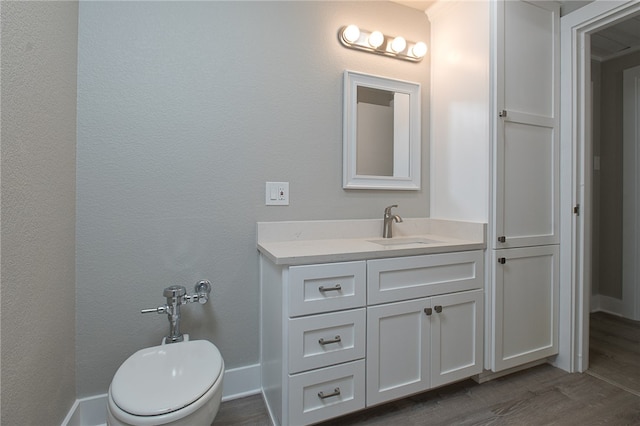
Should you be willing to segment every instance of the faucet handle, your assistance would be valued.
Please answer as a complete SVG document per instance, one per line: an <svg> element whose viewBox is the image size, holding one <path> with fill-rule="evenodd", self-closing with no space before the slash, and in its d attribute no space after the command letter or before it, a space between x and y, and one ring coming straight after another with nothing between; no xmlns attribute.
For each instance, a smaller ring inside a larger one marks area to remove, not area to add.
<svg viewBox="0 0 640 426"><path fill-rule="evenodd" d="M396 204L388 206L385 209L385 215L389 215L391 214L391 210L392 208L396 208L399 206Z"/></svg>
<svg viewBox="0 0 640 426"><path fill-rule="evenodd" d="M151 313L155 312L159 314L167 313L167 305L163 305L161 306L156 307L158 308L143 309L142 308L141 313Z"/></svg>

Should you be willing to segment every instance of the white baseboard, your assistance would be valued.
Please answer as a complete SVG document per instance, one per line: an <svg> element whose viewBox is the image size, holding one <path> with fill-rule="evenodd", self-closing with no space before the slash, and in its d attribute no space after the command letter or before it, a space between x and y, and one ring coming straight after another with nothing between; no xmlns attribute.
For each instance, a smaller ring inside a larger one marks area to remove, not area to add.
<svg viewBox="0 0 640 426"><path fill-rule="evenodd" d="M591 301L590 312L604 312L619 316L623 316L623 304L621 299L611 297L597 294L591 296Z"/></svg>
<svg viewBox="0 0 640 426"><path fill-rule="evenodd" d="M252 395L257 394L261 392L260 370L260 364L256 364L225 371L222 400L227 401ZM61 426L101 426L106 425L107 394L102 394L76 400L63 422Z"/></svg>
<svg viewBox="0 0 640 426"><path fill-rule="evenodd" d="M260 364L254 364L225 371L225 374L223 386L223 394L222 401L227 401L261 393L261 369Z"/></svg>

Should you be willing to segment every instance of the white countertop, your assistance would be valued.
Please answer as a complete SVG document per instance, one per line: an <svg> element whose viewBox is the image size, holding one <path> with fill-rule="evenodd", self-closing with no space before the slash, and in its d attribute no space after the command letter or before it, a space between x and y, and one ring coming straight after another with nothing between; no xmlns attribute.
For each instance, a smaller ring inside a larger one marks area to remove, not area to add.
<svg viewBox="0 0 640 426"><path fill-rule="evenodd" d="M258 222L257 227L257 249L272 262L279 265L295 265L360 260L473 250L486 248L486 224L481 223L463 222L424 218L409 218L400 223L394 223L394 237L391 242L402 244L392 245L382 245L373 241L389 242L381 238L382 220L309 221L281 222ZM416 239L437 240L427 244L410 242Z"/></svg>

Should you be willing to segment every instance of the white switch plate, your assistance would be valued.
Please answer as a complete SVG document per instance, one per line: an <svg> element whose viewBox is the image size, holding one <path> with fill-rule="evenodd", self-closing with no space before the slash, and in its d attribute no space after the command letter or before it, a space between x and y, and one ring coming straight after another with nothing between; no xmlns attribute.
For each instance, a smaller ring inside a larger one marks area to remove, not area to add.
<svg viewBox="0 0 640 426"><path fill-rule="evenodd" d="M289 205L289 182L266 182L265 201L265 205Z"/></svg>

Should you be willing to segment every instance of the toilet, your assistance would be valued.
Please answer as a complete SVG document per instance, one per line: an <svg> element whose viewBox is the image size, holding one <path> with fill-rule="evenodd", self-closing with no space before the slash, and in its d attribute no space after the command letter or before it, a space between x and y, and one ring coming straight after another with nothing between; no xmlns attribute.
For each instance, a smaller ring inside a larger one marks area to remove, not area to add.
<svg viewBox="0 0 640 426"><path fill-rule="evenodd" d="M133 425L137 426L152 425L210 425L216 416L221 402L224 371L224 362L218 348L207 340L188 340L187 334L184 342L165 344L140 350L129 357L118 369L111 383L108 394L107 424L114 426Z"/></svg>

